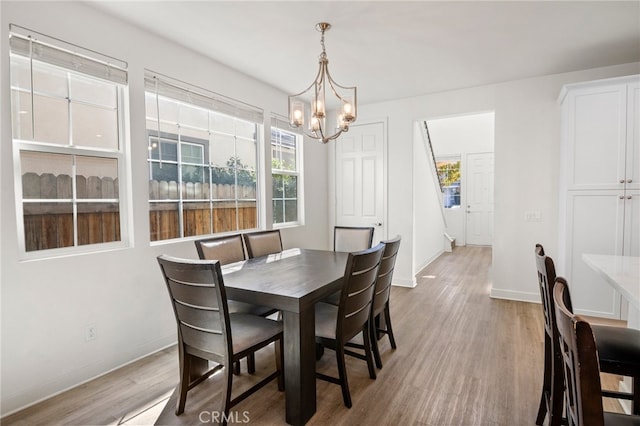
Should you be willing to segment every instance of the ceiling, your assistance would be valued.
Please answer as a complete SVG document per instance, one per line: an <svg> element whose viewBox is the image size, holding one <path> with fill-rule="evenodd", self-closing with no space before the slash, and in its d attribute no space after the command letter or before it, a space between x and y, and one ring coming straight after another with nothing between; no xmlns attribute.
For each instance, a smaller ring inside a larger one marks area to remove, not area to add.
<svg viewBox="0 0 640 426"><path fill-rule="evenodd" d="M325 20L333 25L324 38L332 77L341 85L357 85L359 102L363 104L551 74L640 61L640 2L590 1L539 1L527 2L505 1L281 1L90 1L93 6L200 53L289 93L296 93L306 88L316 75L318 56L321 52L320 33L315 30L315 24Z"/></svg>

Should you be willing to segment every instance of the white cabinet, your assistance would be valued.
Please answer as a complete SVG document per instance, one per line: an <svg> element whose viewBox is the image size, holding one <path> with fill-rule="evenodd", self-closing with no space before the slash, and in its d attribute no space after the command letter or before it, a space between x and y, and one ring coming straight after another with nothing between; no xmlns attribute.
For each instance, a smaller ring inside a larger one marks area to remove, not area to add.
<svg viewBox="0 0 640 426"><path fill-rule="evenodd" d="M621 318L621 299L617 292L587 266L582 260L582 253L629 255L640 256L640 177L640 76L627 77L567 85L563 88L560 97L563 109L563 138L561 147L559 246L561 251L558 274L567 278L571 288L574 308L577 313L616 319Z"/></svg>

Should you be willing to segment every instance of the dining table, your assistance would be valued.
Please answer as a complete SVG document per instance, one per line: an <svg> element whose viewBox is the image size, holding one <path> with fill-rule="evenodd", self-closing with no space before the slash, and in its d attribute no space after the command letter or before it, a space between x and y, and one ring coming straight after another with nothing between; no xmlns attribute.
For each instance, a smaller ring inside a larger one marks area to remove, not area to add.
<svg viewBox="0 0 640 426"><path fill-rule="evenodd" d="M293 425L303 425L313 416L316 410L315 337L315 303L341 289L349 253L332 251L294 248L278 253L229 264L222 267L223 278L228 298L236 300L277 309L282 313L284 348L284 368L285 390L286 422Z"/></svg>

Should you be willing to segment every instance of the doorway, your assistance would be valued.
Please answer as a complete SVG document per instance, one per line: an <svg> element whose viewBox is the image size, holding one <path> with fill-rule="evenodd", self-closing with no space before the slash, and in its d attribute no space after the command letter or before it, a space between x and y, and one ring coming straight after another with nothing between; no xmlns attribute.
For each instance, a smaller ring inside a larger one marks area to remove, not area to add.
<svg viewBox="0 0 640 426"><path fill-rule="evenodd" d="M436 161L451 161L451 159L460 159L460 175L455 194L459 201L453 203L451 197L443 197L443 208L446 225L446 233L456 239L456 245L470 245L491 246L493 234L493 180L494 162L493 158L494 144L494 112L486 112L427 120L428 127Z"/></svg>

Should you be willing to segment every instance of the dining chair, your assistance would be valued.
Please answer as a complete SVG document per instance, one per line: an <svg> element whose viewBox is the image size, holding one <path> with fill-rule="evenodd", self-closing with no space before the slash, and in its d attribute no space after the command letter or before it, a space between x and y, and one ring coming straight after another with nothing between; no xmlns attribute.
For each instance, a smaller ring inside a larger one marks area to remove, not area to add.
<svg viewBox="0 0 640 426"><path fill-rule="evenodd" d="M336 353L337 365L339 378L316 372L318 378L341 386L344 404L350 409L352 405L345 364L345 353L366 360L371 380L376 378L371 348L369 324L374 290L380 264L385 245L381 243L375 247L362 251L349 253L344 277L343 288L339 305L319 302L315 305L315 324L316 342L321 343L323 347L332 348ZM364 343L365 355L345 349L346 343L361 333Z"/></svg>
<svg viewBox="0 0 640 426"><path fill-rule="evenodd" d="M334 228L334 251L351 252L359 251L367 249L372 246L374 231L374 227L358 227L336 226Z"/></svg>
<svg viewBox="0 0 640 426"><path fill-rule="evenodd" d="M225 387L222 396L222 420L225 425L231 408L273 380L277 378L279 391L284 389L282 350L283 327L281 322L273 321L254 315L229 312L225 288L219 261L182 259L162 255L157 258L164 277L175 315L177 326L180 373L180 379L178 387L179 395L176 407L176 415L183 413L188 392L216 372L223 370ZM265 347L274 341L280 350L276 352L276 371L272 373L236 397L232 398L232 388L233 376L227 367L249 354ZM205 360L212 361L217 365L205 372L194 371Z"/></svg>
<svg viewBox="0 0 640 426"><path fill-rule="evenodd" d="M545 417L549 413L549 425L557 425L564 421L562 412L563 396L566 386L561 368L559 344L556 344L558 331L555 314L554 287L557 278L553 260L545 254L542 244L537 244L535 250L537 270L545 322L545 356L542 394L536 420L536 425L542 425ZM622 327L599 325L593 324L592 328L599 355L599 368L603 372L632 378L632 392L626 392L607 390L602 390L603 395L610 398L631 400L633 413L640 414L640 330ZM570 312L573 311L569 296L566 296L566 305Z"/></svg>
<svg viewBox="0 0 640 426"><path fill-rule="evenodd" d="M283 249L280 230L267 230L256 232L243 234L244 241L247 249L248 258L253 258L278 253L283 251Z"/></svg>
<svg viewBox="0 0 640 426"><path fill-rule="evenodd" d="M566 281L562 278L556 278L553 294L560 352L566 385L565 400L568 426L640 425L640 416L604 412L602 400L603 394L601 390L599 353L597 337L591 325L585 319L572 313L569 293Z"/></svg>
<svg viewBox="0 0 640 426"><path fill-rule="evenodd" d="M218 260L222 266L227 264L245 260L246 259L244 249L243 240L241 234L236 234L227 236L211 237L194 241L199 258L203 260ZM228 299L228 308L230 313L246 313L266 317L275 313L277 310L269 307L256 305L236 300ZM247 358L247 367L250 374L255 373L255 357L252 353ZM240 361L234 365L234 372L240 375Z"/></svg>
<svg viewBox="0 0 640 426"><path fill-rule="evenodd" d="M395 264L401 241L401 237L399 235L392 239L382 242L385 246L375 286L370 323L370 331L373 353L377 368L382 369L382 363L379 351L378 341L384 334L388 335L392 349L396 349L397 347L392 327L390 311L390 297L392 280Z"/></svg>

